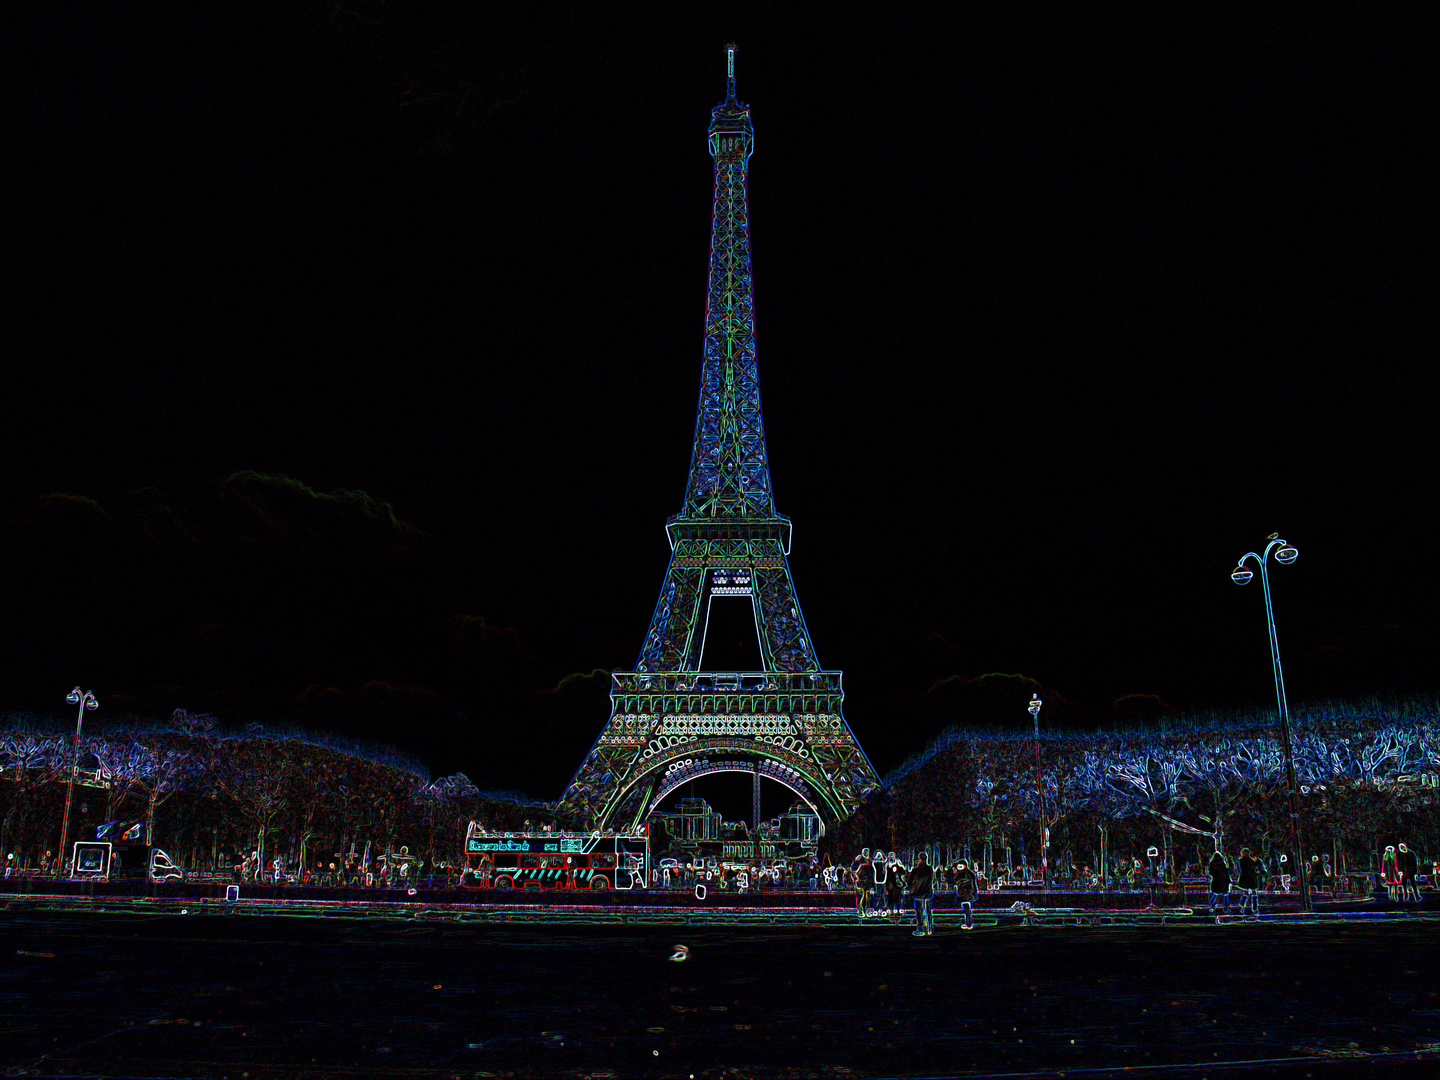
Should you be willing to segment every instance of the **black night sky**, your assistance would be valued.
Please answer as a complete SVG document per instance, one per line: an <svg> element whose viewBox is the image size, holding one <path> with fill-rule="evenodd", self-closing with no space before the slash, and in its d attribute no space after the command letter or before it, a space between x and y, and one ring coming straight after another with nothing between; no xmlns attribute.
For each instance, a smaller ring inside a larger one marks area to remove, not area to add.
<svg viewBox="0 0 1440 1080"><path fill-rule="evenodd" d="M996 671L1038 678L1056 726L1109 724L1124 695L1155 695L1179 710L1273 704L1261 591L1228 580L1235 559L1278 529L1302 554L1274 575L1276 615L1292 701L1436 691L1435 477L1435 37L1385 6L1317 3L1303 13L1176 4L1010 6L941 23L819 4L802 8L418 3L349 2L260 5L30 7L8 31L8 288L0 710L61 716L76 681L101 696L101 717L210 710L227 723L299 724L392 744L483 786L555 799L608 717L606 671L632 667L667 565L664 523L683 499L700 370L712 172L704 138L710 108L724 95L723 44L738 41L737 80L758 132L749 185L763 394L776 503L796 524L791 567L821 663L845 670L848 721L882 775L949 724L1029 723L1019 698L967 681Z"/></svg>

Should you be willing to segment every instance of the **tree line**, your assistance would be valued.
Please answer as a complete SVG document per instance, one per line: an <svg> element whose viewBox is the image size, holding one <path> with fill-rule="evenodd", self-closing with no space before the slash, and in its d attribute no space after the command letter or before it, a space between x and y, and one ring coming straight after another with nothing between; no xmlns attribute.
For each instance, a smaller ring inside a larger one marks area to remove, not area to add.
<svg viewBox="0 0 1440 1080"><path fill-rule="evenodd" d="M555 807L511 793L483 793L462 774L432 781L421 763L390 748L364 746L313 732L222 728L213 717L179 711L162 724L123 720L74 738L54 722L13 716L0 723L0 846L12 866L37 867L56 851L67 782L76 769L70 840L93 838L96 825L119 820L143 825L139 833L193 870L225 869L248 857L264 865L278 855L289 868L324 867L354 852L410 852L430 866L460 863L464 830L470 819L518 832L529 822L582 830ZM1016 862L1037 865L1041 824L1048 829L1051 865L1097 865L1102 842L1113 860L1159 847L1170 865L1205 861L1214 849L1289 850L1288 799L1283 755L1273 717L1257 713L1185 717L1164 726L1078 735L980 732L953 727L887 777L881 791L821 841L832 858L847 861L861 846L891 850L948 845L951 852L1012 849ZM1440 702L1428 699L1396 703L1324 704L1300 710L1294 722L1294 756L1307 850L1332 855L1334 866L1368 870L1384 844L1403 837L1421 853L1440 854L1440 823L1434 779L1440 771Z"/></svg>
<svg viewBox="0 0 1440 1080"><path fill-rule="evenodd" d="M78 742L48 721L10 716L0 731L0 848L15 866L37 868L57 851L67 780L75 780L69 841L94 838L96 826L118 820L142 826L135 834L167 850L189 870L223 870L248 859L263 866L279 856L287 868L318 868L369 848L373 855L406 849L429 866L459 863L466 824L480 818L493 827L521 830L527 820L574 827L560 812L510 793L482 793L463 774L432 780L418 762L390 748L364 746L317 733L276 731L252 724L240 732L225 732L213 717L177 710L165 724L123 721L83 735Z"/></svg>
<svg viewBox="0 0 1440 1080"><path fill-rule="evenodd" d="M1257 852L1290 850L1288 787L1276 719L1257 713L1182 717L1161 727L1065 735L948 730L886 779L881 791L825 839L832 858L848 860L860 847L903 849L948 845L952 853L968 846L974 859L988 840L993 851L1012 849L1015 861L1037 867L1041 826L1048 828L1050 865L1083 864L1097 869L1102 840L1113 861L1161 848L1169 865L1203 864L1217 848L1232 857L1243 844ZM1434 784L1440 769L1440 701L1426 699L1403 702L1325 703L1300 709L1292 724L1293 752L1306 854L1323 854L1336 870L1369 871L1384 844L1408 838L1411 847L1434 856L1440 852L1440 823Z"/></svg>

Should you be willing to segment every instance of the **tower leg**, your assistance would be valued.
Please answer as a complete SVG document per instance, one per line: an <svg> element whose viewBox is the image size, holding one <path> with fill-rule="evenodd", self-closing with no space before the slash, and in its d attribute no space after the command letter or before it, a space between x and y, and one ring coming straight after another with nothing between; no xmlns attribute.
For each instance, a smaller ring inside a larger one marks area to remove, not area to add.
<svg viewBox="0 0 1440 1080"><path fill-rule="evenodd" d="M752 773L752 820L757 837L759 831L761 808L761 773L757 770Z"/></svg>
<svg viewBox="0 0 1440 1080"><path fill-rule="evenodd" d="M648 783L636 807L636 811L628 830L632 834L638 832L640 826L648 816L655 793L658 788L660 777L657 776Z"/></svg>

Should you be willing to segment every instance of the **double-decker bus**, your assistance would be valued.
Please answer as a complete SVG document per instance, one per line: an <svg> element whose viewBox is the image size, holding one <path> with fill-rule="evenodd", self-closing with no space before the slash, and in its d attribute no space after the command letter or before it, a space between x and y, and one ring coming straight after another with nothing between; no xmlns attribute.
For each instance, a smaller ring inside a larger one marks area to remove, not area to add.
<svg viewBox="0 0 1440 1080"><path fill-rule="evenodd" d="M562 889L625 890L646 888L650 870L648 829L633 835L595 835L552 833L528 834L489 832L473 821L468 825L465 844L466 867L462 880L466 885L498 889Z"/></svg>

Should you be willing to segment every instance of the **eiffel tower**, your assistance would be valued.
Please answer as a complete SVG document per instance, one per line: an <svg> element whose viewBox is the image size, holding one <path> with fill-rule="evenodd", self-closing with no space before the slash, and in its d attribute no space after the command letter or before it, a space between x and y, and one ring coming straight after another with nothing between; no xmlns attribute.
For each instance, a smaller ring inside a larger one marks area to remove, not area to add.
<svg viewBox="0 0 1440 1080"><path fill-rule="evenodd" d="M847 818L880 781L842 716L842 672L820 668L798 603L788 565L792 523L774 507L763 426L756 361L746 179L754 137L748 106L736 101L733 45L727 49L727 97L712 112L707 138L715 175L704 355L695 439L683 510L666 523L672 554L663 587L634 671L612 673L610 719L560 801L595 827L634 828L677 787L704 774L739 771L753 774L757 825L760 776L770 777L795 791L828 824ZM714 671L701 668L712 605L717 597L749 598L761 657L758 671Z"/></svg>

